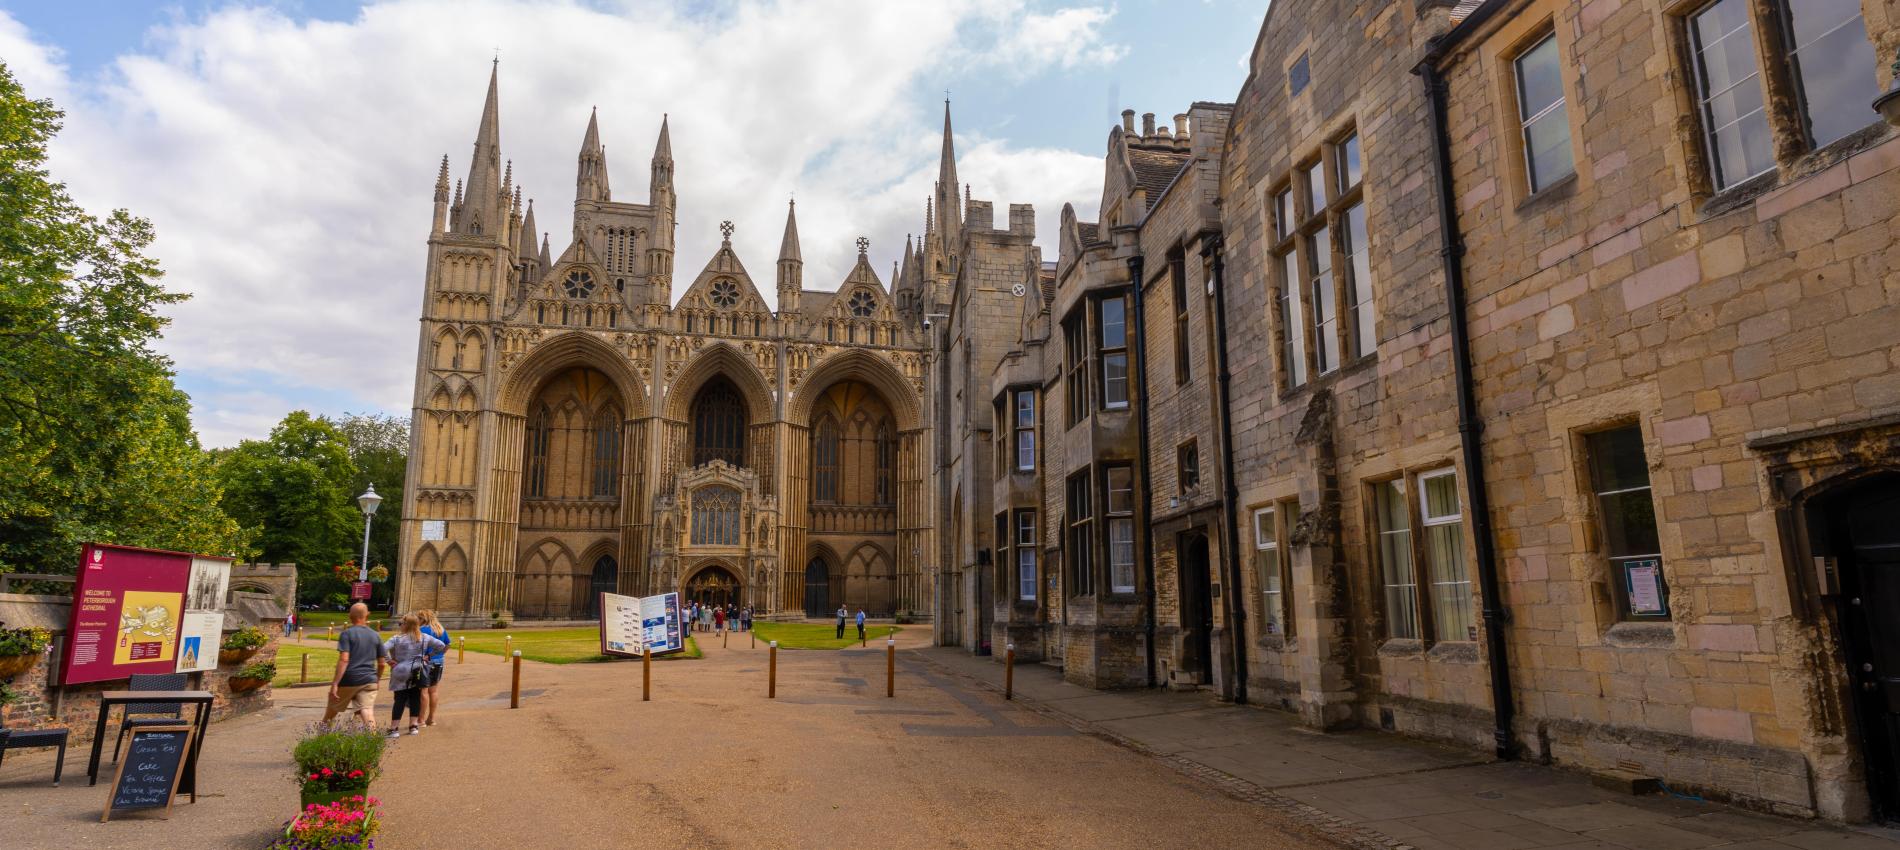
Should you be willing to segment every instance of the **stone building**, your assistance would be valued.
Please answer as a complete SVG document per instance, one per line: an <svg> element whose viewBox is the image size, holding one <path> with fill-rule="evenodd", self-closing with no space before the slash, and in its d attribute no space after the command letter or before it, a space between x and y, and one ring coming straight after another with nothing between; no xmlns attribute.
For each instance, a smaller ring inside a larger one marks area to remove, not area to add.
<svg viewBox="0 0 1900 850"><path fill-rule="evenodd" d="M594 616L600 591L639 595L677 590L694 599L750 605L766 615L827 615L842 603L881 616L934 610L935 590L924 565L933 550L932 427L925 404L924 305L954 265L923 271L923 263L945 264L947 236L930 229L922 261L906 246L910 277L887 290L858 239L856 264L834 290L806 289L795 214L789 210L774 276L776 311L767 304L727 238L673 302L675 215L680 202L668 124L660 123L645 203L615 198L597 125L590 116L578 154L572 243L553 254L501 155L497 78L491 74L467 179L450 186L447 156L436 181L416 375L413 443L403 508L399 594L405 606L434 608L463 623L498 617L564 619ZM955 204L936 199L949 224ZM945 168L952 174L946 113Z"/></svg>

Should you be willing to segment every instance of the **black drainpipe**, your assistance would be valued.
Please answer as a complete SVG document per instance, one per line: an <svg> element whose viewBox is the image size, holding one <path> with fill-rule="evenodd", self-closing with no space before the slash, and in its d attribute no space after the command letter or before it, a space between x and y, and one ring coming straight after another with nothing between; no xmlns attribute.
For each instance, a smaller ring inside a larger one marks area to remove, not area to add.
<svg viewBox="0 0 1900 850"><path fill-rule="evenodd" d="M1460 437L1466 484L1466 497L1472 518L1483 614L1495 723L1495 750L1498 758L1508 760L1514 758L1513 703L1505 630L1510 614L1502 602L1493 540L1481 441L1483 426L1475 398L1462 261L1464 248L1458 230L1446 113L1446 86L1436 64L1445 46L1435 39L1425 60L1413 69L1423 80L1430 107L1441 244L1450 325Z"/></svg>
<svg viewBox="0 0 1900 850"><path fill-rule="evenodd" d="M1135 380L1139 395L1136 400L1138 436L1137 452L1140 471L1140 497L1139 502L1142 526L1136 538L1143 575L1143 625L1145 637L1145 670L1147 687L1156 687L1156 594L1150 523L1152 500L1150 474L1149 426L1145 340L1144 279L1145 257L1137 252L1126 261L1132 284L1132 306Z"/></svg>
<svg viewBox="0 0 1900 850"><path fill-rule="evenodd" d="M1227 327L1224 293L1224 241L1220 232L1214 231L1203 235L1202 257L1210 260L1214 298L1215 351L1218 387L1218 414L1222 455L1224 559L1227 569L1225 600L1230 614L1227 624L1234 662L1234 703L1248 703L1248 676L1246 631L1247 613L1241 589L1243 585L1239 553L1238 512L1239 501L1235 469L1234 441L1231 420L1231 380L1227 344Z"/></svg>

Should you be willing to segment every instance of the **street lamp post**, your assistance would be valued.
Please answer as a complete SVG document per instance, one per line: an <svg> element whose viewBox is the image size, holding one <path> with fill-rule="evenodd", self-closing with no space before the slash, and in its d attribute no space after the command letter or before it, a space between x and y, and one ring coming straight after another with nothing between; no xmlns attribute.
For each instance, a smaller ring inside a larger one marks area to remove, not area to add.
<svg viewBox="0 0 1900 850"><path fill-rule="evenodd" d="M365 526L362 549L362 558L359 564L358 582L368 582L368 555L371 525L373 517L384 498L374 492L373 482L366 491L356 499L365 518Z"/></svg>

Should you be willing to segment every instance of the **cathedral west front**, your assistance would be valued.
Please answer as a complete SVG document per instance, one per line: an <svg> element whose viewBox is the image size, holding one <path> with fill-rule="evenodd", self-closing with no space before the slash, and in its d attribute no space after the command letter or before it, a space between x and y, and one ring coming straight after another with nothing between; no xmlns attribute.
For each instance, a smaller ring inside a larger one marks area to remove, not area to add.
<svg viewBox="0 0 1900 850"><path fill-rule="evenodd" d="M727 221L722 246L699 266L674 304L677 192L669 126L661 121L645 203L615 197L596 122L590 117L578 155L571 244L554 254L501 153L497 78L492 73L466 179L451 186L447 156L437 177L419 345L399 592L404 607L437 609L447 619L473 625L500 619L583 619L595 616L601 591L643 596L675 590L693 600L754 606L763 616L823 616L843 605L879 616L929 616L936 593L926 577L935 546L930 518L931 419L926 401L927 321L941 278L955 267L935 218L888 282L878 277L859 238L855 265L835 289L806 289L795 208L788 206L783 241L771 275L776 311L732 246ZM930 205L954 223L957 192L946 109L943 178Z"/></svg>

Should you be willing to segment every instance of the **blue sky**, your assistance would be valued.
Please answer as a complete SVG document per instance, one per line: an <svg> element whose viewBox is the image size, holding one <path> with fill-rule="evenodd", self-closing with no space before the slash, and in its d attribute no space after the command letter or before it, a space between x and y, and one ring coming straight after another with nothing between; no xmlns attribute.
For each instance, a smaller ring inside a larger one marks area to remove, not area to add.
<svg viewBox="0 0 1900 850"><path fill-rule="evenodd" d="M598 106L616 197L642 200L657 112L671 112L681 191L680 277L688 280L718 242L711 224L731 217L742 259L768 282L787 195L797 192L809 287L830 289L850 264L854 236L869 235L880 271L900 253L904 234L921 230L922 200L935 173L935 141L944 89L952 93L962 176L980 200L1035 203L1045 237L1066 201L1091 218L1099 199L1101 146L1123 107L1167 118L1197 100L1233 101L1266 4L1239 0L785 0L765 3L692 0L391 0L374 4L312 0L265 3L0 0L0 56L35 96L52 96L68 113L67 129L54 145L53 169L91 209L125 206L155 221L168 286L195 295L175 312L164 346L194 402L194 420L209 445L260 436L288 410L408 412L431 182L444 152L462 175L491 56L501 48L503 146L557 253L567 241L574 152L590 106Z"/></svg>

